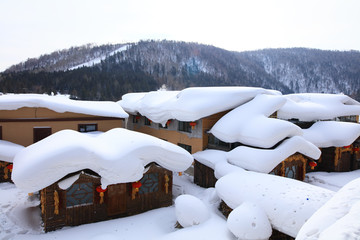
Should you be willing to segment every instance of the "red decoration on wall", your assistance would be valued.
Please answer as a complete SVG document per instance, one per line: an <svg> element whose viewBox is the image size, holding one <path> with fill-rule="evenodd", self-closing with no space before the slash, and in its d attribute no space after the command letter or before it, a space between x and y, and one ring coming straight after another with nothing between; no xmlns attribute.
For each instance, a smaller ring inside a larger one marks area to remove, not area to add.
<svg viewBox="0 0 360 240"><path fill-rule="evenodd" d="M133 182L132 185L133 188L140 188L142 185L142 183L138 181L137 182Z"/></svg>
<svg viewBox="0 0 360 240"><path fill-rule="evenodd" d="M102 193L100 192L105 192L107 189L108 188L102 189L101 185L100 187L99 185L96 189L97 192Z"/></svg>
<svg viewBox="0 0 360 240"><path fill-rule="evenodd" d="M314 161L310 161L309 163L309 167L310 166L312 170L317 166L317 163Z"/></svg>
<svg viewBox="0 0 360 240"><path fill-rule="evenodd" d="M192 128L193 130L195 128L196 124L196 122L190 122L189 124Z"/></svg>
<svg viewBox="0 0 360 240"><path fill-rule="evenodd" d="M342 148L350 148L350 144L349 146L345 146Z"/></svg>
<svg viewBox="0 0 360 240"><path fill-rule="evenodd" d="M354 152L358 152L359 151L359 147L354 147L353 150Z"/></svg>
<svg viewBox="0 0 360 240"><path fill-rule="evenodd" d="M6 166L8 168L6 169L12 170L13 168L13 164L10 164Z"/></svg>
<svg viewBox="0 0 360 240"><path fill-rule="evenodd" d="M168 126L171 122L171 120L168 120L166 124Z"/></svg>

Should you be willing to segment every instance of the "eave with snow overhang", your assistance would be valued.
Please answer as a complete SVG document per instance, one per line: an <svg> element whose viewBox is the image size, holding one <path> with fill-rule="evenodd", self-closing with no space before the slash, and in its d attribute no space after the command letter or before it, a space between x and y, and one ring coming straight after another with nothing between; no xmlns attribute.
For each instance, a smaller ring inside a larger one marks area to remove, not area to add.
<svg viewBox="0 0 360 240"><path fill-rule="evenodd" d="M40 191L40 198L43 222L45 231L51 231L66 226L70 226L100 221L122 216L128 216L157 208L172 205L172 172L184 171L191 165L193 158L187 151L175 145L148 135L119 128L101 134L93 135L85 134L70 130L64 130L56 133L26 148L15 156L14 167L12 179L18 188L28 192Z"/></svg>
<svg viewBox="0 0 360 240"><path fill-rule="evenodd" d="M65 96L54 96L35 94L7 94L0 96L0 134L2 139L25 146L27 146L50 135L55 132L65 129L70 129L84 132L91 131L106 131L118 127L124 127L124 120L129 116L116 102L103 101L82 101L72 100Z"/></svg>

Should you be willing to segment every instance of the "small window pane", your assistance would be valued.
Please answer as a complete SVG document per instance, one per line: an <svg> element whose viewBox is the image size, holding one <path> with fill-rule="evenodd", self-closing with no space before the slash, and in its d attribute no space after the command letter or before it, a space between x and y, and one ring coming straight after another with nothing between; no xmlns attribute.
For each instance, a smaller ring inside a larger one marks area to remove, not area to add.
<svg viewBox="0 0 360 240"><path fill-rule="evenodd" d="M97 131L97 124L79 124L78 128L79 130L79 132L88 132Z"/></svg>

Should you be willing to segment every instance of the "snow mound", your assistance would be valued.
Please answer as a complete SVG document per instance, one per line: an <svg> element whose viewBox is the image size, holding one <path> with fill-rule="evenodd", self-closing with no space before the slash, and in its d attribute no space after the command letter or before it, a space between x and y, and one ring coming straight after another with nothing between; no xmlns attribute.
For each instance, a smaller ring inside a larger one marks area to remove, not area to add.
<svg viewBox="0 0 360 240"><path fill-rule="evenodd" d="M210 212L209 210L201 200L191 195L182 195L178 197L177 197L175 201L175 209L177 221L179 222L182 227L186 228L194 225L198 225L206 221L210 218Z"/></svg>
<svg viewBox="0 0 360 240"><path fill-rule="evenodd" d="M254 98L256 95L261 94L280 95L281 93L276 91L263 89L264 88L244 87L197 87L195 88L188 88L181 91L158 91L146 93L129 93L124 95L121 101L118 102L124 109L132 113L139 113L144 116L145 116L154 122L164 124L170 119L176 119L180 121L194 121L213 114L232 109Z"/></svg>
<svg viewBox="0 0 360 240"><path fill-rule="evenodd" d="M60 113L69 112L99 116L109 117L126 118L129 116L116 102L104 101L88 101L70 100L67 96L61 95L51 96L47 95L35 94L6 94L0 96L0 110L14 110L25 107L33 107L37 108L40 107L47 108L56 112Z"/></svg>
<svg viewBox="0 0 360 240"><path fill-rule="evenodd" d="M104 189L108 184L113 184L136 181L142 178L146 166L151 162L155 162L163 167L173 171L184 171L192 164L193 158L187 151L180 147L160 139L144 134L120 128L116 128L99 135L91 136L71 130L66 130L60 131L26 148L16 155L14 159L14 165L12 179L18 188L31 192L35 192L48 186L70 173L76 172L85 169L90 169L97 173L101 176L101 182Z"/></svg>
<svg viewBox="0 0 360 240"><path fill-rule="evenodd" d="M326 188L334 191L338 191L339 190L348 183L357 178L360 178L360 169L349 172L311 172L306 174L306 176L305 181L313 185L314 185Z"/></svg>
<svg viewBox="0 0 360 240"><path fill-rule="evenodd" d="M282 119L297 119L301 121L330 120L342 116L360 115L360 103L353 99L345 95L339 94L331 94L309 93L302 93L300 94L296 94L284 95L288 100L284 106L278 111L278 117Z"/></svg>
<svg viewBox="0 0 360 240"><path fill-rule="evenodd" d="M240 142L247 145L264 148L268 148L272 147L280 141L287 137L290 137L298 135L302 135L302 130L296 125L286 121L268 117L279 109L285 104L286 100L283 96L276 96L261 94L249 102L233 110L224 116L211 128L210 132L219 139L225 142L231 143L236 142Z"/></svg>
<svg viewBox="0 0 360 240"><path fill-rule="evenodd" d="M341 147L351 145L360 135L360 124L356 123L345 122L325 121L315 122L309 129L303 129L304 134L303 137L318 147L322 148L333 147Z"/></svg>
<svg viewBox="0 0 360 240"><path fill-rule="evenodd" d="M360 239L360 223L359 219L360 211L360 178L357 178L344 186L326 203L312 215L310 219L306 222L299 232L296 239L299 240L324 239L334 239L339 240Z"/></svg>
<svg viewBox="0 0 360 240"><path fill-rule="evenodd" d="M318 159L321 155L321 151L314 145L303 138L299 136L295 136L282 142L279 146L274 149L258 149L244 146L240 146L232 150L226 154L229 163L233 164L242 168L253 171L265 173L269 173L273 169L281 162L290 156L297 152L301 153L309 157L314 159Z"/></svg>
<svg viewBox="0 0 360 240"><path fill-rule="evenodd" d="M252 202L265 211L273 228L290 236L295 237L302 226L312 215L318 209L328 201L334 194L334 192L299 181L274 175L258 173L249 171L242 171L228 174L217 181L215 188L219 196L230 208L234 209L246 202Z"/></svg>
<svg viewBox="0 0 360 240"><path fill-rule="evenodd" d="M230 213L227 220L227 226L230 231L239 239L244 240L258 240L267 239L271 236L272 232L272 228L267 216L265 212L255 204L248 202L244 202Z"/></svg>
<svg viewBox="0 0 360 240"><path fill-rule="evenodd" d="M0 161L13 162L13 159L17 153L24 149L24 146L13 143L8 141L2 140L0 140Z"/></svg>

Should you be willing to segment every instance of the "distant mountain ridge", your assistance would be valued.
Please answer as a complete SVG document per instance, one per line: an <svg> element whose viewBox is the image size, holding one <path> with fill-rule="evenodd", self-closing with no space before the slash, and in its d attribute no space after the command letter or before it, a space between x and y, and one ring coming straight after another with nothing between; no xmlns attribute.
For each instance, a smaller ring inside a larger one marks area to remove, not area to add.
<svg viewBox="0 0 360 240"><path fill-rule="evenodd" d="M193 86L221 86L230 85L253 86L279 90L284 93L307 92L344 93L360 101L360 51L328 51L313 49L298 48L284 49L267 49L255 51L239 52L233 52L207 45L192 43L169 41L142 41L138 43L106 45L98 46L86 45L56 52L15 65L0 74L0 92L58 92L70 94L82 99L119 100L124 93L136 91L146 91L155 90L164 85L169 89L181 89Z"/></svg>

